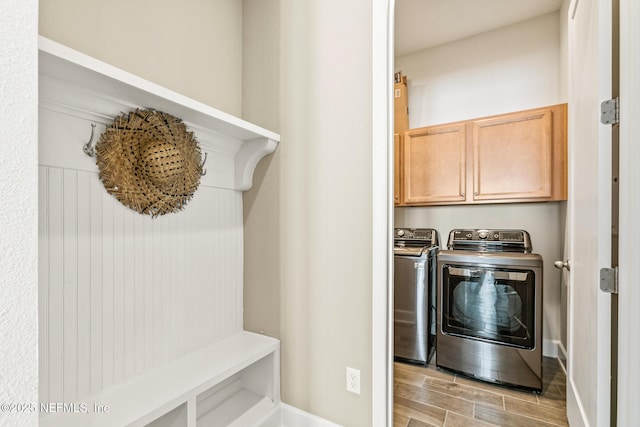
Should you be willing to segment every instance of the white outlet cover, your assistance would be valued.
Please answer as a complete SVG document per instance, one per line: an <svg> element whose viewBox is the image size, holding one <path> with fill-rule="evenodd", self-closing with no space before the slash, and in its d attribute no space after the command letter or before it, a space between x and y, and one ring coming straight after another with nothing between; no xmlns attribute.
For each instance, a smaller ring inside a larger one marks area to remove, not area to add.
<svg viewBox="0 0 640 427"><path fill-rule="evenodd" d="M360 371L354 368L346 367L346 387L347 391L357 394L360 394Z"/></svg>

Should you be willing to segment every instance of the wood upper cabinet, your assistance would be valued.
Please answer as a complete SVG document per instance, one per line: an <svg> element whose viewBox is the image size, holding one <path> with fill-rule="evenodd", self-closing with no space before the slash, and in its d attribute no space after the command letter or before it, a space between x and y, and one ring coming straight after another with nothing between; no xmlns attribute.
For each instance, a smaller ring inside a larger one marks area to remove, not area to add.
<svg viewBox="0 0 640 427"><path fill-rule="evenodd" d="M566 104L497 116L472 121L473 191L473 201L520 200L559 200L566 199L566 159L565 116Z"/></svg>
<svg viewBox="0 0 640 427"><path fill-rule="evenodd" d="M402 166L403 194L402 202L406 205L417 204L441 204L447 202L460 202L465 200L466 174L467 129L466 123L462 122L438 126L433 126L410 130L404 133Z"/></svg>
<svg viewBox="0 0 640 427"><path fill-rule="evenodd" d="M566 127L566 104L553 106L454 123L409 130L405 132L402 144L402 158L400 163L402 187L400 205L427 205L567 200Z"/></svg>

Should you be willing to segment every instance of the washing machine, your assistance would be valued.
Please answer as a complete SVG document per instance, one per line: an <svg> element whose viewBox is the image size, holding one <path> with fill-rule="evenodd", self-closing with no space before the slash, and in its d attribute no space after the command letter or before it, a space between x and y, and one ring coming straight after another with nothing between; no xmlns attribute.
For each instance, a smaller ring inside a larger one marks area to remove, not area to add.
<svg viewBox="0 0 640 427"><path fill-rule="evenodd" d="M436 229L420 228L395 228L394 233L394 357L396 361L425 365L429 363L435 348L436 326L436 272L437 254L439 246L439 237Z"/></svg>

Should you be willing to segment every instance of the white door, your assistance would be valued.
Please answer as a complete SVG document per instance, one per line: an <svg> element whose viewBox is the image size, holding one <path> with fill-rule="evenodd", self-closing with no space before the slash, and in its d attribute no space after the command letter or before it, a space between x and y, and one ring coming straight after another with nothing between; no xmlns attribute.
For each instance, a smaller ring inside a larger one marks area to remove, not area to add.
<svg viewBox="0 0 640 427"><path fill-rule="evenodd" d="M611 127L600 124L600 102L611 97L611 0L572 0L569 9L568 42L569 64L569 221L567 227L570 265L568 294L567 416L571 426L608 426L610 414L610 356L611 348L610 295L599 290L599 268L610 266L611 224L610 202L611 192Z"/></svg>

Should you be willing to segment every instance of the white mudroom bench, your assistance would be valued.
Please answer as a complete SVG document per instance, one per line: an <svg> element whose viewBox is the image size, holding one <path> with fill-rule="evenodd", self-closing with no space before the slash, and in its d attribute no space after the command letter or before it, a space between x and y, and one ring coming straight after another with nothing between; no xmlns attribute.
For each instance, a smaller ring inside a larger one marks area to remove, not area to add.
<svg viewBox="0 0 640 427"><path fill-rule="evenodd" d="M273 338L248 332L241 332L168 364L98 393L41 418L41 427L112 427L116 426L191 427L245 427L260 426L277 411L280 403L279 390L279 341Z"/></svg>

